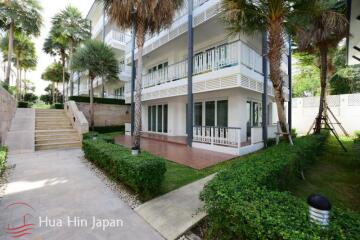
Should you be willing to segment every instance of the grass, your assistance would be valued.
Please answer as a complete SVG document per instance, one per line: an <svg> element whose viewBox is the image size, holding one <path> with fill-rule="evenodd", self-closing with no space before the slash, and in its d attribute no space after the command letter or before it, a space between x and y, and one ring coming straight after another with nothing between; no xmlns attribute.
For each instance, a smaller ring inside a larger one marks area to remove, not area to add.
<svg viewBox="0 0 360 240"><path fill-rule="evenodd" d="M52 105L48 105L44 103L35 103L32 107L32 108L37 109L50 109L50 106Z"/></svg>
<svg viewBox="0 0 360 240"><path fill-rule="evenodd" d="M320 193L327 197L335 207L347 208L360 213L360 159L358 150L354 150L354 143L352 138L343 138L341 139L349 152L344 152L334 137L330 136L326 141L324 147L324 151L322 155L317 157L313 166L305 172L305 176L306 180L299 180L290 186L288 190L298 197L305 199L312 193Z"/></svg>
<svg viewBox="0 0 360 240"><path fill-rule="evenodd" d="M101 136L114 137L121 136L119 135L124 135L124 132L118 131L120 132L116 132L106 133L100 134Z"/></svg>

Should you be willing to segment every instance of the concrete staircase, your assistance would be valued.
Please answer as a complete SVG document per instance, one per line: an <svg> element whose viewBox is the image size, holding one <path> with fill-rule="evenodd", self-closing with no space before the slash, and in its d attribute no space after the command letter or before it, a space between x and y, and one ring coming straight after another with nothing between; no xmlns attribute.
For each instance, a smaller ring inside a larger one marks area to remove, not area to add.
<svg viewBox="0 0 360 240"><path fill-rule="evenodd" d="M69 119L66 115L64 110L37 109L35 115L35 150L38 151L42 150L59 149L81 148L81 143L79 135L73 128L71 123Z"/></svg>

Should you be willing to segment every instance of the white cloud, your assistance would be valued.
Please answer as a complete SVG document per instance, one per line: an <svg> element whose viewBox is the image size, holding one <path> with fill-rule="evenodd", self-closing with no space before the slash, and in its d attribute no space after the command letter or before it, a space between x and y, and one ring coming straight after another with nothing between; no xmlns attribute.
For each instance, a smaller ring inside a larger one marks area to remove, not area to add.
<svg viewBox="0 0 360 240"><path fill-rule="evenodd" d="M43 8L42 14L44 23L41 33L41 36L35 40L38 57L38 65L36 70L28 74L28 78L34 82L36 86L36 94L40 95L40 94L44 93L44 89L48 84L48 82L41 80L41 75L45 68L55 60L43 52L42 49L44 41L48 34L51 27L51 20L54 15L63 9L70 4L78 8L82 12L84 17L86 16L94 0L77 0L79 1L71 0L54 1L44 0L39 0L39 1Z"/></svg>

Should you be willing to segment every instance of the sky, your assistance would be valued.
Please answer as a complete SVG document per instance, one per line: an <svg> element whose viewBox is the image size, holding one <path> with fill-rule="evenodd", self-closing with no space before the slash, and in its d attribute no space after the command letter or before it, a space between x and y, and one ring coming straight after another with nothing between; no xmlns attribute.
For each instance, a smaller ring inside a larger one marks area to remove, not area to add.
<svg viewBox="0 0 360 240"><path fill-rule="evenodd" d="M34 72L29 73L27 78L33 81L36 87L36 94L39 95L44 93L44 89L49 83L45 81L41 80L41 75L48 65L54 62L54 58L46 54L42 51L43 43L49 32L51 27L51 20L54 15L63 9L70 4L78 8L82 12L84 17L86 16L94 0L63 0L59 1L39 0L39 1L43 8L42 14L43 18L43 25L40 38L34 39L36 46L38 57L38 63L37 68Z"/></svg>

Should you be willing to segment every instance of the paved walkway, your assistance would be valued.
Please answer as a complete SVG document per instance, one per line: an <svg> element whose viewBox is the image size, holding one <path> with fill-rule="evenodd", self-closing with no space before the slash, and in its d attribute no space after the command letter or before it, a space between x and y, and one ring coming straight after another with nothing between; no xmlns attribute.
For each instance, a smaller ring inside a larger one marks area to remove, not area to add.
<svg viewBox="0 0 360 240"><path fill-rule="evenodd" d="M141 137L141 148L153 154L164 158L170 161L174 162L196 169L200 170L217 164L221 162L229 160L235 158L236 156L228 154L195 148L190 148L185 144L178 143L172 142L167 142L163 139L153 139ZM131 148L132 144L131 136L119 136L115 138L115 142L128 148Z"/></svg>
<svg viewBox="0 0 360 240"><path fill-rule="evenodd" d="M203 206L203 204L199 198L199 195L203 188L215 175L212 175L164 195L150 201L149 201L134 210L149 223L164 237L169 240L175 239L179 237L201 220L206 216L205 212L200 210Z"/></svg>
<svg viewBox="0 0 360 240"><path fill-rule="evenodd" d="M81 150L63 150L61 151L47 151L15 155L11 155L8 160L9 165L17 164L10 173L9 182L4 196L0 201L0 239L10 239L17 234L32 233L22 239L62 240L66 239L77 240L107 239L142 240L154 240L163 239L155 230L122 201L97 178L80 159L82 155ZM93 216L96 221L102 220L103 225L97 224L93 230ZM4 233L4 228L18 228L10 230L13 234ZM35 224L27 226L34 229L26 230L25 224Z"/></svg>

